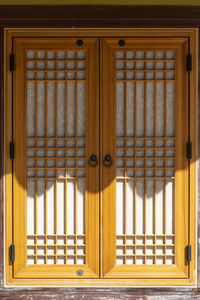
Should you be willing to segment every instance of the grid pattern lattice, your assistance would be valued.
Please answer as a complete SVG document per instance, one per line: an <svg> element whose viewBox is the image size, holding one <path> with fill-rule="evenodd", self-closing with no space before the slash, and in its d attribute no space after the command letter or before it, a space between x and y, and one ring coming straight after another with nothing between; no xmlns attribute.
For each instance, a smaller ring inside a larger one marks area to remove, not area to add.
<svg viewBox="0 0 200 300"><path fill-rule="evenodd" d="M143 265L150 264L174 264L175 249L174 230L174 190L175 168L175 122L174 118L175 112L174 100L175 94L176 62L174 49L157 49L153 50L145 49L132 50L126 49L126 51L115 51L115 79L116 101L116 145L117 177L116 192L117 190L116 227L117 236L116 243L116 261L118 265L129 264Z"/></svg>
<svg viewBox="0 0 200 300"><path fill-rule="evenodd" d="M85 158L86 154L86 134L85 130L87 83L87 51L69 50L28 50L25 58L26 108L27 125L26 140L26 170L27 192L27 264L73 264L85 264L86 247L85 242L85 192L86 170Z"/></svg>

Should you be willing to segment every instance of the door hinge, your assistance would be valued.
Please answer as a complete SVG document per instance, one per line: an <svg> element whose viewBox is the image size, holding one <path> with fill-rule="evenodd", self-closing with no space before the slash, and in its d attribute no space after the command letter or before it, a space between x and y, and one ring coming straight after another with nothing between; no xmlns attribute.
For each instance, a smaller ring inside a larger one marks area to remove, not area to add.
<svg viewBox="0 0 200 300"><path fill-rule="evenodd" d="M187 70L188 72L192 71L192 55L189 53L188 52L187 59Z"/></svg>
<svg viewBox="0 0 200 300"><path fill-rule="evenodd" d="M10 71L13 72L15 68L14 59L14 55L13 52L10 56Z"/></svg>
<svg viewBox="0 0 200 300"><path fill-rule="evenodd" d="M10 158L13 159L14 159L15 155L14 147L14 143L12 140L10 143Z"/></svg>
<svg viewBox="0 0 200 300"><path fill-rule="evenodd" d="M189 243L187 246L187 261L190 262L191 260L191 246Z"/></svg>
<svg viewBox="0 0 200 300"><path fill-rule="evenodd" d="M13 262L15 261L15 246L16 245L12 244L10 246L10 261Z"/></svg>
<svg viewBox="0 0 200 300"><path fill-rule="evenodd" d="M188 140L187 147L187 158L190 159L192 158L192 143L189 141Z"/></svg>

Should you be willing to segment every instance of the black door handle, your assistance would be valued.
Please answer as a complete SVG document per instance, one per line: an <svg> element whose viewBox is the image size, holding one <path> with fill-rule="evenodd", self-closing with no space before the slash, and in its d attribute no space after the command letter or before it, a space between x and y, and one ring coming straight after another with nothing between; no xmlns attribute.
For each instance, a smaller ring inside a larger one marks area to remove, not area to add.
<svg viewBox="0 0 200 300"><path fill-rule="evenodd" d="M98 164L98 160L96 155L94 154L92 154L89 159L88 164L92 167L96 167Z"/></svg>
<svg viewBox="0 0 200 300"><path fill-rule="evenodd" d="M106 154L108 155L105 155L103 162L104 166L107 167L111 167L113 163L113 162L112 158L110 154Z"/></svg>

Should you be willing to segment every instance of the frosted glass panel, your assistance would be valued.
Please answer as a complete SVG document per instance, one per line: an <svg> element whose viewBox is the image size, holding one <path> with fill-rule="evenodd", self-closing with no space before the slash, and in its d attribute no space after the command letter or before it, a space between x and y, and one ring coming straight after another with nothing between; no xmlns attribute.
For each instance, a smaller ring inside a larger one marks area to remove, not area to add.
<svg viewBox="0 0 200 300"><path fill-rule="evenodd" d="M85 221L84 214L85 210L84 205L85 207L85 182L82 180L78 180L77 185L77 205L79 208L77 212L77 233L80 234L84 234L85 228L84 227Z"/></svg>
<svg viewBox="0 0 200 300"><path fill-rule="evenodd" d="M75 86L74 82L69 82L67 92L68 92L67 99L67 132L68 136L75 136Z"/></svg>
<svg viewBox="0 0 200 300"><path fill-rule="evenodd" d="M166 233L169 234L173 234L174 232L174 185L173 181L167 181L166 184L166 220L167 218L166 227Z"/></svg>
<svg viewBox="0 0 200 300"><path fill-rule="evenodd" d="M156 96L157 94L156 103L156 130L157 136L164 136L164 119L165 121L164 114L164 83L162 82L157 82L156 85Z"/></svg>
<svg viewBox="0 0 200 300"><path fill-rule="evenodd" d="M67 183L67 234L72 235L74 234L74 199L75 201L74 192L74 182L72 181Z"/></svg>
<svg viewBox="0 0 200 300"><path fill-rule="evenodd" d="M127 119L126 123L127 131L127 136L131 136L130 137L134 135L134 117L133 119L134 113L134 100L133 102L134 96L134 84L131 82L127 82L127 109L126 107Z"/></svg>
<svg viewBox="0 0 200 300"><path fill-rule="evenodd" d="M59 137L64 137L65 135L65 108L66 110L65 104L65 100L66 94L65 96L66 91L66 87L64 82L59 82L57 85L57 94L58 98L57 103L57 133Z"/></svg>
<svg viewBox="0 0 200 300"><path fill-rule="evenodd" d="M152 235L154 230L154 181L152 180L147 180L146 183L146 213L147 211L146 218L146 233Z"/></svg>
<svg viewBox="0 0 200 300"><path fill-rule="evenodd" d="M45 117L44 119L45 113L45 84L41 82L40 81L37 85L38 90L37 91L37 106L39 109L37 111L38 114L37 119L37 128L38 136L40 137L44 137L45 135Z"/></svg>
<svg viewBox="0 0 200 300"><path fill-rule="evenodd" d="M174 136L174 98L175 90L174 92L175 85L174 87L174 82L167 82L166 86L167 92L167 126L166 125L167 131L167 136Z"/></svg>
<svg viewBox="0 0 200 300"><path fill-rule="evenodd" d="M164 185L162 181L160 181L156 183L156 232L159 236L159 234L163 234L163 227L164 223L163 221L164 203Z"/></svg>
<svg viewBox="0 0 200 300"><path fill-rule="evenodd" d="M144 136L144 83L142 82L137 82L136 85L136 135L139 136Z"/></svg>
<svg viewBox="0 0 200 300"><path fill-rule="evenodd" d="M37 189L38 194L37 199L37 230L38 234L44 234L45 232L45 197L45 184L44 180L39 180L37 184L38 188Z"/></svg>
<svg viewBox="0 0 200 300"><path fill-rule="evenodd" d="M36 83L28 82L27 87L27 119L29 120L27 123L27 136L29 137L33 137L35 133L35 84Z"/></svg>
<svg viewBox="0 0 200 300"><path fill-rule="evenodd" d="M84 137L85 135L85 96L84 98L85 92L85 83L83 82L79 82L77 86L77 133L78 137Z"/></svg>
<svg viewBox="0 0 200 300"><path fill-rule="evenodd" d="M124 134L124 84L122 82L118 82L117 84L116 93L116 101L117 105L116 106L116 130L117 136L123 136Z"/></svg>
<svg viewBox="0 0 200 300"><path fill-rule="evenodd" d="M65 202L64 204L65 196L65 182L63 181L59 181L57 184L57 230L58 234L64 234L65 214Z"/></svg>
<svg viewBox="0 0 200 300"><path fill-rule="evenodd" d="M136 181L136 234L143 234L144 232L144 228L143 224L144 224L143 220L144 216L144 182L142 181Z"/></svg>
<svg viewBox="0 0 200 300"><path fill-rule="evenodd" d="M35 212L35 183L32 181L28 180L27 185L27 218L29 221L27 223L27 234L29 235L34 234L35 228L34 216Z"/></svg>
<svg viewBox="0 0 200 300"><path fill-rule="evenodd" d="M55 82L48 82L47 89L47 134L50 138L51 137L55 136Z"/></svg>
<svg viewBox="0 0 200 300"><path fill-rule="evenodd" d="M117 182L117 195L116 193L117 200L116 198L117 206L116 210L117 228L117 234L123 234L123 221L124 223L123 216L123 187L123 182L119 182L121 181Z"/></svg>
<svg viewBox="0 0 200 300"><path fill-rule="evenodd" d="M60 265L67 264L86 264L85 253L85 217L86 137L85 125L86 119L86 99L87 51L49 50L33 50L27 51L26 64L27 71L26 86L27 92L26 107L27 141L26 140L27 171L27 264L34 264L47 265L56 264Z"/></svg>
<svg viewBox="0 0 200 300"><path fill-rule="evenodd" d="M51 183L53 182L47 182L47 234L49 235L53 235L55 233L54 230L54 213L55 215L54 208L55 210L54 203L54 188L55 190L54 184Z"/></svg>
<svg viewBox="0 0 200 300"><path fill-rule="evenodd" d="M134 182L132 181L128 181L127 184L126 209L126 222L127 234L133 234L134 230L134 224L133 220L134 220L134 187Z"/></svg>
<svg viewBox="0 0 200 300"><path fill-rule="evenodd" d="M146 134L149 138L150 137L154 136L154 83L152 82L148 82L146 86Z"/></svg>
<svg viewBox="0 0 200 300"><path fill-rule="evenodd" d="M174 264L175 251L174 232L174 190L175 168L175 131L174 127L175 107L175 55L174 50L165 51L157 49L148 50L138 49L132 51L128 50L116 51L115 55L116 73L115 71L116 105L116 199L116 264L138 265L156 265Z"/></svg>

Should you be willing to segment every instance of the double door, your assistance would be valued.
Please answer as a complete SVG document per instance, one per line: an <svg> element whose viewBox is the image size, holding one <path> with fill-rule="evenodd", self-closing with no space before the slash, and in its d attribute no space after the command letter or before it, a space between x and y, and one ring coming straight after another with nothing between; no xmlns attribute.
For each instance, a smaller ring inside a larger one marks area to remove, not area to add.
<svg viewBox="0 0 200 300"><path fill-rule="evenodd" d="M13 74L13 139L15 143L15 157L13 161L13 241L15 245L15 261L13 265L13 278L77 278L81 279L114 278L188 278L189 267L185 255L188 239L188 161L186 155L186 146L188 139L188 76L185 66L188 44L186 38L80 38L14 38L13 49L15 57L15 70Z"/></svg>

